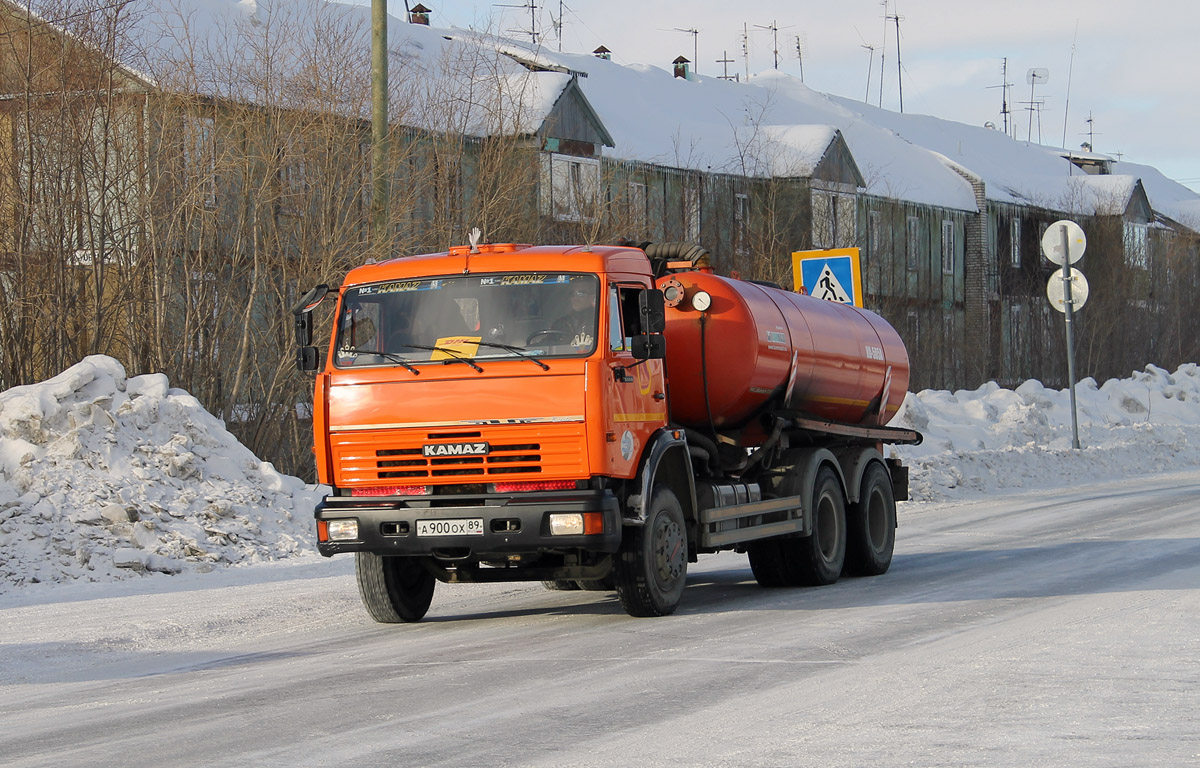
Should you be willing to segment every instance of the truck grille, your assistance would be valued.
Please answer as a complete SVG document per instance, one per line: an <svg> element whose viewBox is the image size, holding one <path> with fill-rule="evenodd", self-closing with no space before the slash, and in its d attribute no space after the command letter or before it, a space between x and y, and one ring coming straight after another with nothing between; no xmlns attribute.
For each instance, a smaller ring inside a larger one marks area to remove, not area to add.
<svg viewBox="0 0 1200 768"><path fill-rule="evenodd" d="M490 478L518 479L524 476L534 478L579 477L587 474L582 424L560 424L534 427L510 426L473 431L431 432L426 430L407 432L388 431L384 434L344 433L331 436L339 484L347 486L381 480L439 482L481 481ZM490 451L484 455L425 456L423 447L427 444L486 441Z"/></svg>

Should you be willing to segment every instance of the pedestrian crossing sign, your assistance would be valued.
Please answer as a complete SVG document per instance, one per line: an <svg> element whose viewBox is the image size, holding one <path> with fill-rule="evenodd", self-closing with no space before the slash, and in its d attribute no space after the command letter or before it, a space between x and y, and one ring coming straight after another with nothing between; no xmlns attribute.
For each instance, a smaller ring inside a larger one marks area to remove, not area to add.
<svg viewBox="0 0 1200 768"><path fill-rule="evenodd" d="M799 251L792 254L794 290L819 298L862 307L863 301L859 248L844 248L842 249Z"/></svg>

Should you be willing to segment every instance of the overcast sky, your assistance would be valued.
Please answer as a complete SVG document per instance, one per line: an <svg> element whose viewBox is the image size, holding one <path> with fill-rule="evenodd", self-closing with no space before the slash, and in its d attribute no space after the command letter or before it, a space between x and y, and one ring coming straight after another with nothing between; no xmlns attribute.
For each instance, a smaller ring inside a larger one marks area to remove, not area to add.
<svg viewBox="0 0 1200 768"><path fill-rule="evenodd" d="M1002 131L1002 65L1007 56L1010 131L1023 141L1031 136L1045 144L1078 148L1088 137L1090 115L1094 150L1152 166L1200 192L1200 97L1200 0L887 0L887 16L899 15L904 110L980 125L991 121ZM585 54L604 44L619 64L644 63L668 68L676 56L696 57L695 70L705 75L752 73L773 67L777 26L779 69L803 78L812 89L880 104L880 64L883 59L882 107L898 111L896 22L885 22L881 0L771 0L660 2L649 0L537 0L537 24L544 46ZM528 41L531 17L528 1L424 0L433 11L432 25L495 30ZM1026 74L1034 67L1048 70L1048 81L1036 84L1031 97L1042 104L1039 112L1030 112L1031 89ZM749 30L749 62L743 56L743 24ZM390 11L403 16L404 2L391 0ZM564 7L561 41L554 29ZM696 36L675 29L698 29Z"/></svg>

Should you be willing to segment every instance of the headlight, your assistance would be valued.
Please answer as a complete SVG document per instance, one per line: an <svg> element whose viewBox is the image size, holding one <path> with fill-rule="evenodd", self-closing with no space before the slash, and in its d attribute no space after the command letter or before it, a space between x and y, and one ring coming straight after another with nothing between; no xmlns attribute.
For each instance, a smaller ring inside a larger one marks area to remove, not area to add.
<svg viewBox="0 0 1200 768"><path fill-rule="evenodd" d="M330 540L340 540L345 541L358 539L358 521L354 519L345 519L341 520L328 520L328 530Z"/></svg>
<svg viewBox="0 0 1200 768"><path fill-rule="evenodd" d="M583 515L580 513L554 513L549 515L550 533L553 535L579 535L584 533Z"/></svg>

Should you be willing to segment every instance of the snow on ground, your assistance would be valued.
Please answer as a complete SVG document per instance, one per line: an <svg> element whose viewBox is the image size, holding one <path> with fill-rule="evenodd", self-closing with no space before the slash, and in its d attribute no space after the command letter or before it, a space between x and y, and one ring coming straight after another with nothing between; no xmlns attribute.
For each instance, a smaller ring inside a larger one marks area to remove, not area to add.
<svg viewBox="0 0 1200 768"><path fill-rule="evenodd" d="M171 387L162 373L127 378L123 366L111 357L91 356L48 381L0 392L0 592L38 582L117 581L149 572L172 574L283 558L314 550L310 521L317 494L296 478L280 474L245 448L193 396Z"/></svg>
<svg viewBox="0 0 1200 768"><path fill-rule="evenodd" d="M171 387L162 373L128 378L119 361L92 355L49 381L0 392L0 593L13 597L39 583L114 582L147 577L190 581L213 569L315 557L311 513L321 493L296 478L280 474L245 448L192 395ZM1047 488L1200 467L1200 366L1187 363L1172 373L1151 365L1127 379L1097 383L1087 378L1076 386L1081 450L1072 449L1069 392L1050 390L1032 380L1011 391L990 383L972 391L910 393L892 425L915 427L926 436L922 445L890 448L910 466L911 501L901 506L900 515L918 511L922 502L978 497L1002 490Z"/></svg>

